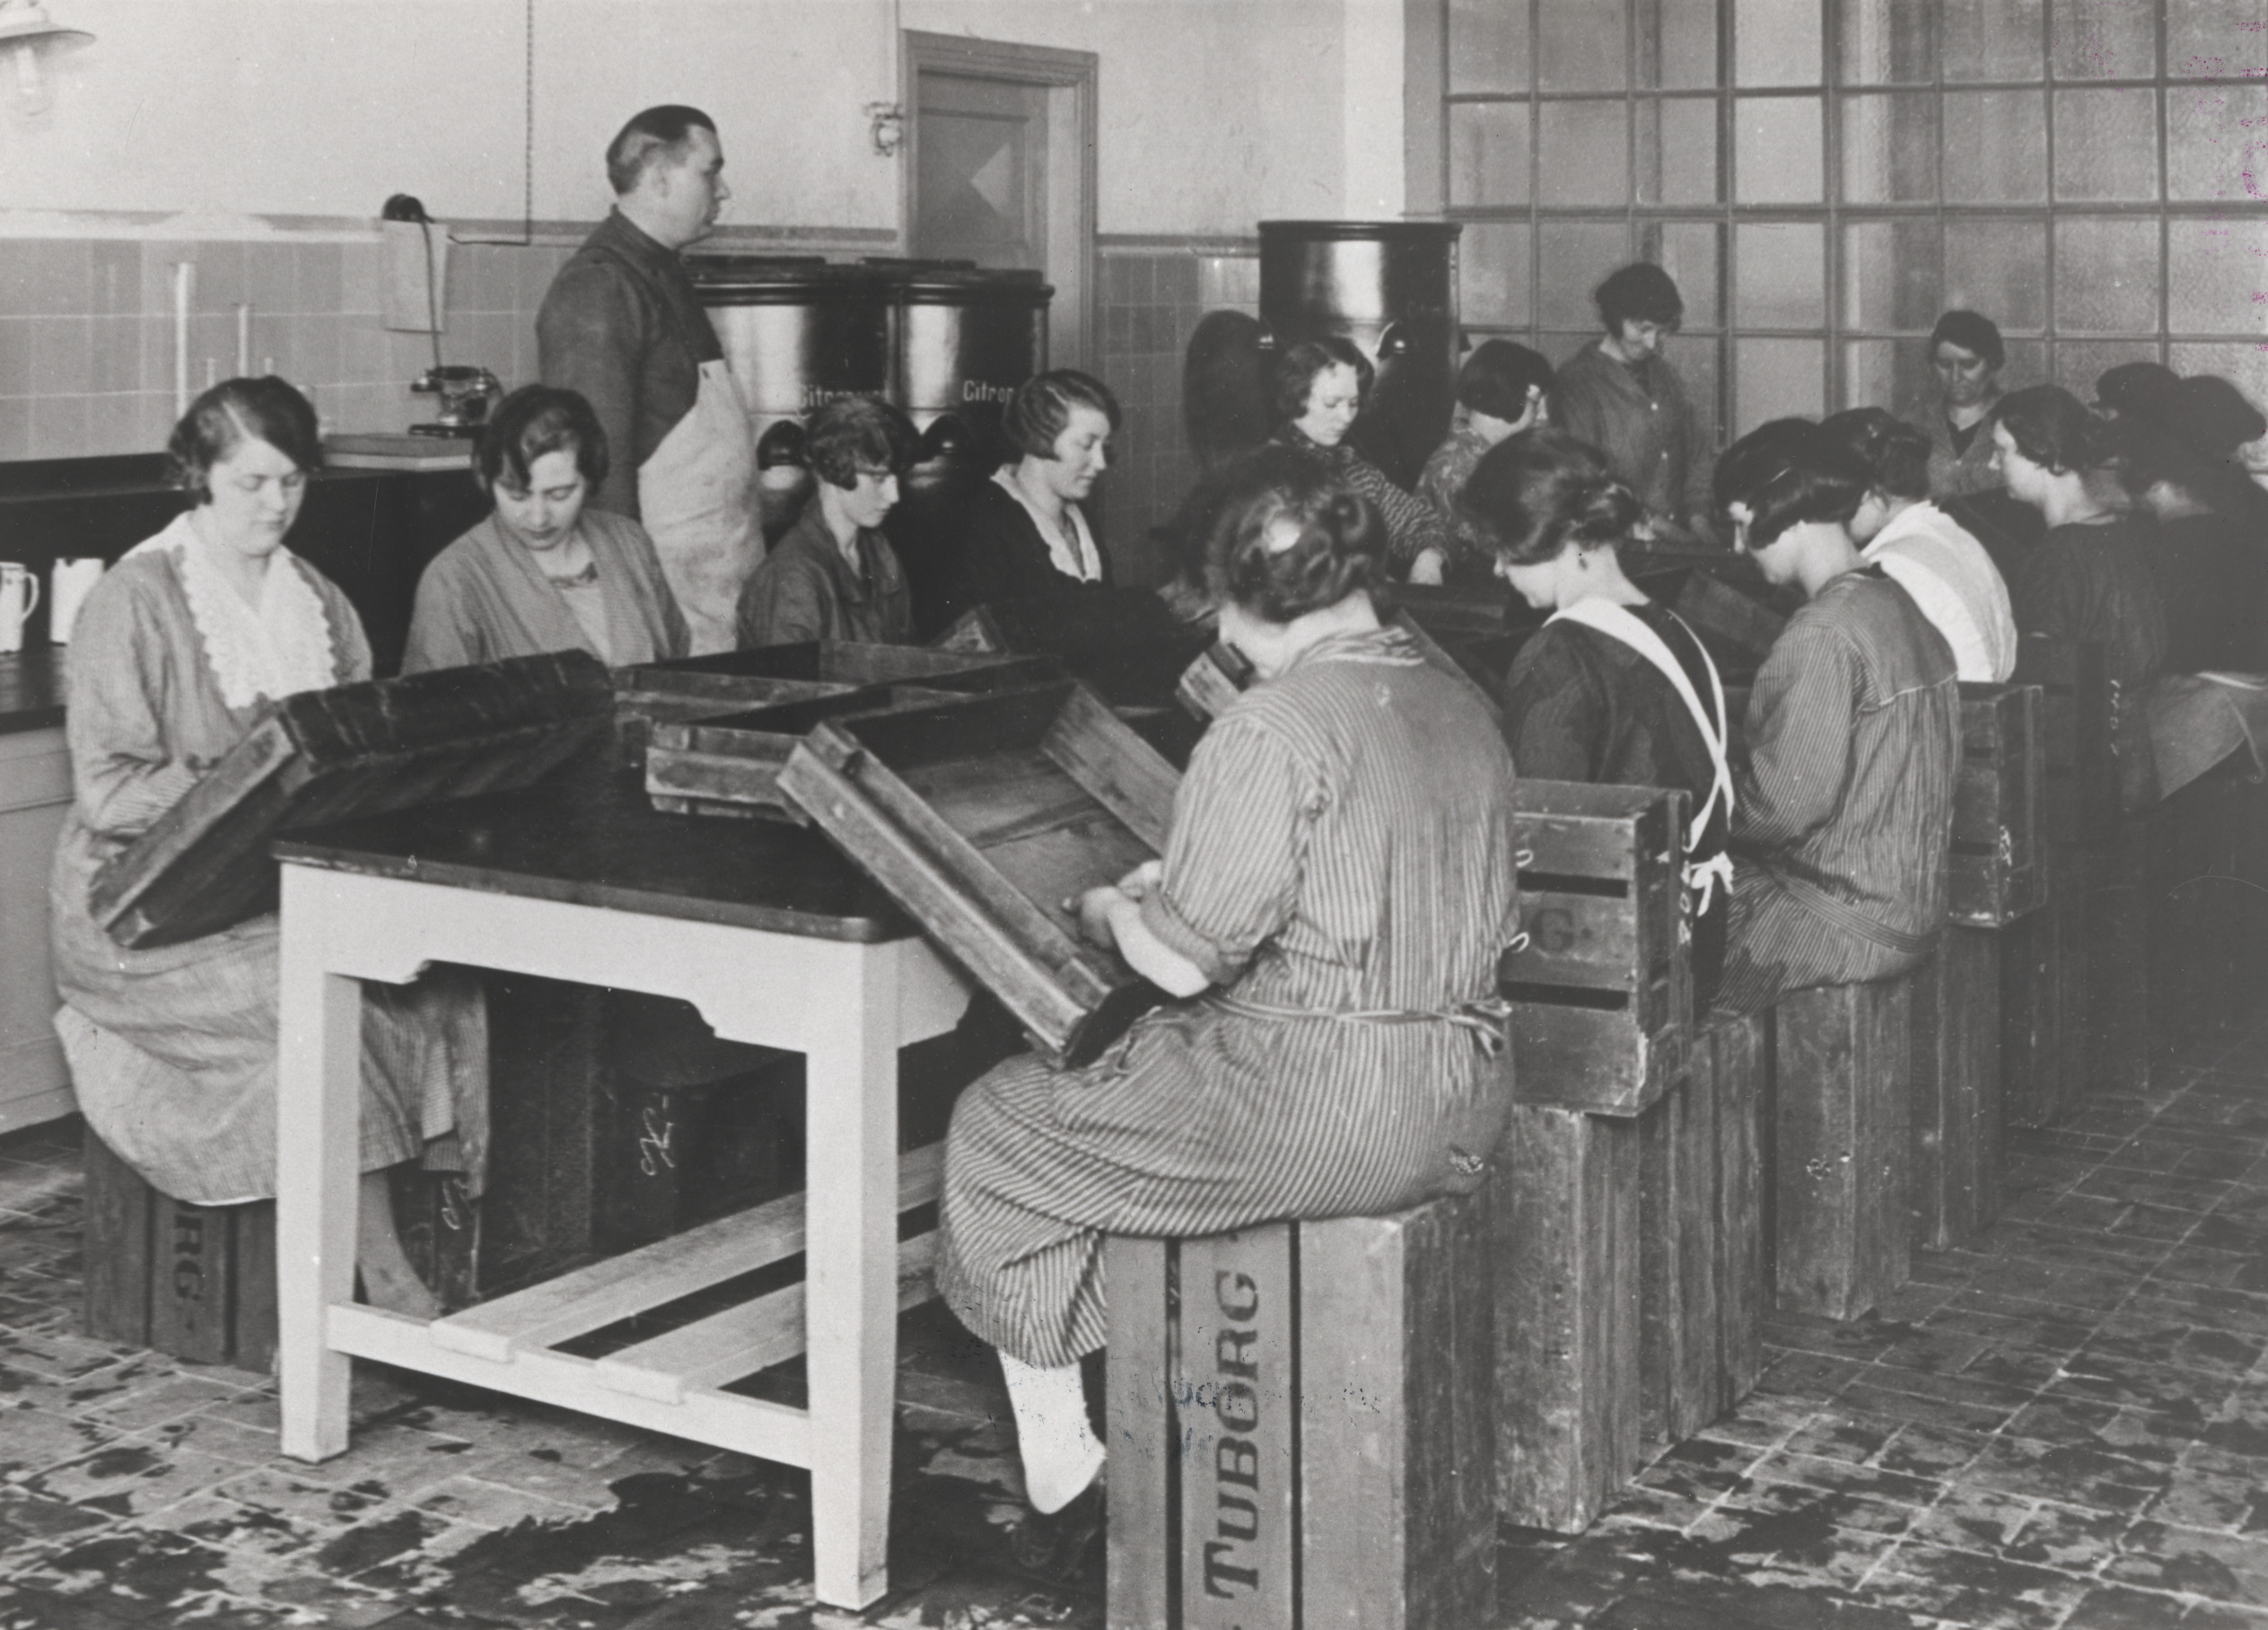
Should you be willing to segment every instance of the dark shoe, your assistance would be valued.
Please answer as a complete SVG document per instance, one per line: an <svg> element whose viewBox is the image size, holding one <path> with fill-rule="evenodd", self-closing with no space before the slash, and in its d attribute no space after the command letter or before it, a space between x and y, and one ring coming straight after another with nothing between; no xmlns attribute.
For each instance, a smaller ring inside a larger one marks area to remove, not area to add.
<svg viewBox="0 0 2268 1630"><path fill-rule="evenodd" d="M1104 1478L1100 1475L1057 1512L1044 1514L1028 1508L1010 1536L1010 1555L1019 1569L1046 1583L1061 1585L1075 1582L1081 1574L1087 1554L1103 1530L1108 1509Z"/></svg>

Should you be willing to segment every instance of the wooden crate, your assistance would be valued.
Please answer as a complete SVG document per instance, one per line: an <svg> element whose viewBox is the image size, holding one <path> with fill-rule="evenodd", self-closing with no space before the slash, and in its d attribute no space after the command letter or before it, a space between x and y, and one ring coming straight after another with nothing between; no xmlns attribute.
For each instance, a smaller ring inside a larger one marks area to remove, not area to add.
<svg viewBox="0 0 2268 1630"><path fill-rule="evenodd" d="M1703 1048L1696 1042L1688 1069L1639 1119L1641 1201L1641 1433L1645 1444L1660 1449L1683 1441L1715 1417L1721 1391L1718 1250L1718 1100L1715 1075Z"/></svg>
<svg viewBox="0 0 2268 1630"><path fill-rule="evenodd" d="M1910 1197L1914 1247L1942 1250L1966 1244L1999 1216L2002 1121L2001 1086L2001 942L1999 931L1952 924L1944 930L1933 958L1915 977L1912 1003L1912 1146Z"/></svg>
<svg viewBox="0 0 2268 1630"><path fill-rule="evenodd" d="M654 722L644 760L645 785L652 804L660 811L802 821L804 816L778 792L778 776L795 743L822 719L889 711L935 701L953 694L928 685L859 687L817 697L787 700L757 708L681 722Z"/></svg>
<svg viewBox="0 0 2268 1630"><path fill-rule="evenodd" d="M89 896L93 915L122 946L145 949L202 937L276 907L278 870L267 849L276 832L530 784L605 735L610 691L605 668L579 650L302 693L268 705L259 720L149 831L103 865Z"/></svg>
<svg viewBox="0 0 2268 1630"><path fill-rule="evenodd" d="M1433 1201L1391 1216L1266 1225L1210 1238L1164 1240L1113 1238L1110 1242L1108 1624L1116 1630L1159 1626L1464 1630L1493 1618L1496 1525L1489 1474L1493 1424L1487 1201L1479 1195Z"/></svg>
<svg viewBox="0 0 2268 1630"><path fill-rule="evenodd" d="M594 1252L604 1257L662 1240L700 1222L777 1197L799 1185L804 1083L802 1056L748 1047L766 1056L758 1068L722 1078L678 1082L656 1081L617 1069L604 1071L600 1081L600 1148L592 1200Z"/></svg>
<svg viewBox="0 0 2268 1630"><path fill-rule="evenodd" d="M1695 1039L1694 1071L1709 1070L1714 1086L1718 1139L1718 1229L1719 1399L1712 1418L1733 1407L1753 1390L1763 1370L1763 1320L1771 1302L1772 1179L1770 1164L1774 1095L1772 1025L1768 1011L1737 1016L1715 1015Z"/></svg>
<svg viewBox="0 0 2268 1630"><path fill-rule="evenodd" d="M1014 1015L1039 1049L1061 1065L1086 1062L1160 996L1114 952L1083 943L1065 903L1090 887L1112 881L1163 850L1179 775L1086 688L1069 681L822 723L795 748L778 780L783 791Z"/></svg>
<svg viewBox="0 0 2268 1630"><path fill-rule="evenodd" d="M1913 974L1881 980L1801 990L1782 997L1775 1012L1774 1256L1776 1301L1781 1309L1850 1320L1868 1311L1909 1276Z"/></svg>
<svg viewBox="0 0 2268 1630"><path fill-rule="evenodd" d="M1689 956L1681 931L1684 792L1522 779L1519 784L1521 908L1526 946L1506 955L1501 968L1502 993L1512 1001L1516 1096L1521 1100L1622 1116L1642 1113L1683 1071L1693 1022Z"/></svg>
<svg viewBox="0 0 2268 1630"><path fill-rule="evenodd" d="M2015 685L2037 685L2041 693L2036 716L2044 764L2042 811L2046 837L2054 844L2102 844L2115 837L2120 807L2113 701L2104 649L2099 642L2068 643L2033 635L2020 640Z"/></svg>
<svg viewBox="0 0 2268 1630"><path fill-rule="evenodd" d="M1963 757L1955 789L1948 912L1951 922L1979 927L1998 927L2039 907L2045 897L2045 753L2038 717L2044 697L2037 686L1964 684L1959 688Z"/></svg>

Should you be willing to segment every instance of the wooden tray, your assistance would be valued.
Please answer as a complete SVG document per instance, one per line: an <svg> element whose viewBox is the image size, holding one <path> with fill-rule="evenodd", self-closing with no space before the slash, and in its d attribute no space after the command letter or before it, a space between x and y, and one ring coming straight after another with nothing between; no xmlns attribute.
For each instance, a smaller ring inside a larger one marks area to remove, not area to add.
<svg viewBox="0 0 2268 1630"><path fill-rule="evenodd" d="M1999 927L2043 905L2046 892L2044 818L2045 761L2039 716L2043 696L2036 685L1964 684L1960 687L1963 758L1955 788L1948 903L1949 920L1968 926Z"/></svg>
<svg viewBox="0 0 2268 1630"><path fill-rule="evenodd" d="M1066 681L871 714L825 720L792 749L778 787L880 885L965 968L1002 1000L1043 1053L1064 1066L1087 1062L1160 996L1114 953L1085 944L1061 903L1160 854L1179 775L1088 688Z"/></svg>
<svg viewBox="0 0 2268 1630"><path fill-rule="evenodd" d="M971 609L940 636L938 648L969 653L985 652L1057 657L1065 670L1117 707L1170 706L1178 678L1189 662L1212 642L1212 632L1180 622L1153 590L1116 589L1000 601Z"/></svg>
<svg viewBox="0 0 2268 1630"><path fill-rule="evenodd" d="M956 693L931 685L846 688L819 697L785 700L772 705L687 722L655 723L644 763L646 789L655 809L668 812L803 821L803 813L778 791L778 776L795 743L824 719L903 709L950 698Z"/></svg>
<svg viewBox="0 0 2268 1630"><path fill-rule="evenodd" d="M1397 583L1379 595L1382 601L1389 602L1432 636L1449 642L1466 637L1484 637L1502 634L1523 621L1537 620L1522 606L1516 606L1510 590L1497 583L1480 588Z"/></svg>
<svg viewBox="0 0 2268 1630"><path fill-rule="evenodd" d="M241 741L144 836L108 862L96 875L90 897L93 916L120 944L143 950L202 937L276 907L278 873L267 844L277 832L529 784L605 735L609 693L607 670L588 653L572 651L306 692L274 703Z"/></svg>

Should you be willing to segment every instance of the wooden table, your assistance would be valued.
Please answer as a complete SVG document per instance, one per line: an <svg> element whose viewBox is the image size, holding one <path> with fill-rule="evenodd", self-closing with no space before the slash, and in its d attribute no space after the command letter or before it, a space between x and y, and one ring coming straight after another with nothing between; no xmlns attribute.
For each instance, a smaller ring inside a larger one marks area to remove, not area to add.
<svg viewBox="0 0 2268 1630"><path fill-rule="evenodd" d="M579 765L538 787L297 834L276 846L283 864L277 1222L282 1445L286 1454L319 1461L347 1448L350 1357L376 1360L810 1469L817 1598L858 1608L884 1594L898 1311L930 1296L933 1232L899 1242L898 1214L936 1198L938 1145L898 1157L897 1049L953 1028L968 1000L962 982L884 898L814 832L797 828L661 815L601 765ZM429 1323L354 1302L360 979L402 984L439 961L691 999L720 1036L807 1054L808 1190ZM560 1344L801 1252L807 1280L595 1359L558 1350ZM730 1382L801 1352L808 1354L808 1408L722 1391Z"/></svg>

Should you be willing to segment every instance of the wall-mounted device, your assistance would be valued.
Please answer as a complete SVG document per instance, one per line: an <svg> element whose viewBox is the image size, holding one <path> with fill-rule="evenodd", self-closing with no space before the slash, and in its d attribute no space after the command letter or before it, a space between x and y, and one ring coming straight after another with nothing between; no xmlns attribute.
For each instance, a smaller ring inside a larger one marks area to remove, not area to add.
<svg viewBox="0 0 2268 1630"><path fill-rule="evenodd" d="M411 384L413 393L436 395L440 408L434 419L410 425L412 434L438 437L473 437L480 434L495 404L504 395L499 379L485 367L463 364L436 365L425 370Z"/></svg>

